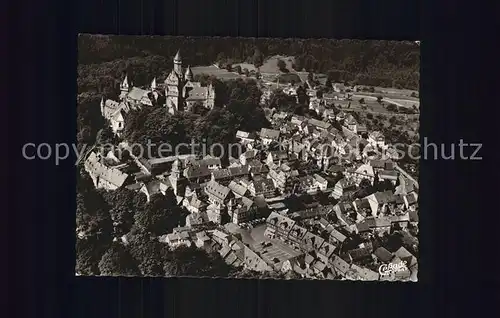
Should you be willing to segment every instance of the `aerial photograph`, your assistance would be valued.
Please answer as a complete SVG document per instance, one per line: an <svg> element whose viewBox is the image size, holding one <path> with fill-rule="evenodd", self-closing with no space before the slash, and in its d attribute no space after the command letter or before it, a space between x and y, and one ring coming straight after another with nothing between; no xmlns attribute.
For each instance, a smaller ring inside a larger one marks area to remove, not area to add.
<svg viewBox="0 0 500 318"><path fill-rule="evenodd" d="M419 185L420 41L335 39L155 36L139 36L80 34L78 40L77 148L82 154L76 164L76 254L75 275L80 276L180 277L248 279L387 281L418 282L419 238Z"/></svg>

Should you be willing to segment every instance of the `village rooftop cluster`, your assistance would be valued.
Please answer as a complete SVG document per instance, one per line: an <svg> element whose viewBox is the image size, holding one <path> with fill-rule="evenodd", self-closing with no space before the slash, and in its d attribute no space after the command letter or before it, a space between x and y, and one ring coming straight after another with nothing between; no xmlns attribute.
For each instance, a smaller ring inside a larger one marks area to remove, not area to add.
<svg viewBox="0 0 500 318"><path fill-rule="evenodd" d="M172 248L187 245L209 250L217 250L228 264L257 271L294 272L303 278L320 279L387 280L417 280L418 264L418 182L397 165L394 152L380 131L369 131L351 115L343 112L334 112L322 98L311 98L310 109L316 111L322 120L281 112L268 113L269 119L273 126L256 131L238 131L236 137L245 150L237 157L230 157L225 166L220 158L190 154L156 158L135 157L131 150L129 159L122 161L111 151L106 155L92 150L86 155L84 165L96 187L112 191L124 187L145 194L148 200L154 195L173 190L178 205L189 211L184 224L157 238ZM213 107L212 96L216 95L212 87L203 87L193 82L190 69L182 71L179 52L174 59L175 66L164 87L165 94L170 96L166 106L170 112L187 111L191 100L200 99L208 109ZM158 93L156 82L152 83L150 90L131 87L126 78L122 85L121 102L103 101L100 109L117 135L124 126L124 112L134 108L152 106L147 100L151 93ZM342 154L355 150L350 156L344 158L332 158L319 151L325 145ZM406 264L404 268L389 275L381 275L379 268L399 268L400 264ZM294 95L294 89L286 85L282 90L287 94ZM118 146L124 150L130 150L129 144L125 141ZM401 238L396 245L390 242L393 235ZM309 87L308 94L315 96L314 87ZM269 93L264 84L263 101ZM341 129L334 128L333 122L340 123ZM120 239L127 245L127 234ZM357 145L361 143L365 144L362 152ZM77 229L78 236L85 234Z"/></svg>

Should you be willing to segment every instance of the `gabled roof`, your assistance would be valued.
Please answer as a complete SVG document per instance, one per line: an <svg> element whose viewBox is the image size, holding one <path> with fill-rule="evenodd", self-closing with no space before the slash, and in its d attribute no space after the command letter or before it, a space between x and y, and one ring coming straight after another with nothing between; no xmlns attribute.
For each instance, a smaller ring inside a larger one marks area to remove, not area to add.
<svg viewBox="0 0 500 318"><path fill-rule="evenodd" d="M219 200L220 201L224 201L230 193L230 189L220 184L215 181L211 180L206 184L204 189L206 193L210 196Z"/></svg>
<svg viewBox="0 0 500 318"><path fill-rule="evenodd" d="M262 138L277 139L279 138L280 132L279 130L270 129L266 128L262 128L260 133L260 137Z"/></svg>
<svg viewBox="0 0 500 318"><path fill-rule="evenodd" d="M383 262L387 263L391 261L394 257L394 255L386 249L384 247L380 247L376 249L373 254L380 260Z"/></svg>
<svg viewBox="0 0 500 318"><path fill-rule="evenodd" d="M228 186L229 189L235 193L241 196L244 196L247 190L247 188L239 184L232 180Z"/></svg>
<svg viewBox="0 0 500 318"><path fill-rule="evenodd" d="M128 94L128 97L136 101L140 101L144 96L148 97L147 96L149 92L140 88L135 87L134 86Z"/></svg>
<svg viewBox="0 0 500 318"><path fill-rule="evenodd" d="M253 182L254 188L256 193L263 193L271 191L273 191L275 188L273 181L270 179L261 179L259 180L254 180Z"/></svg>
<svg viewBox="0 0 500 318"><path fill-rule="evenodd" d="M185 169L184 170L183 175L187 178L192 178L205 177L210 175L211 173L207 166L190 166Z"/></svg>
<svg viewBox="0 0 500 318"><path fill-rule="evenodd" d="M239 130L238 130L236 134L236 138L255 139L255 133L251 132L247 132Z"/></svg>
<svg viewBox="0 0 500 318"><path fill-rule="evenodd" d="M208 88L206 87L194 87L187 91L187 96L186 100L188 101L205 100L208 98L209 92Z"/></svg>

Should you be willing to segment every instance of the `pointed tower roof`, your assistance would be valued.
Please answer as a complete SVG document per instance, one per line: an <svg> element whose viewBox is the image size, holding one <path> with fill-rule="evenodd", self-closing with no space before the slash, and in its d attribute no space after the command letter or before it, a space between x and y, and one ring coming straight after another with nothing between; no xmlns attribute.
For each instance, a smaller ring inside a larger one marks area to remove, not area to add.
<svg viewBox="0 0 500 318"><path fill-rule="evenodd" d="M193 76L193 74L189 65L188 66L185 73L185 78L191 80Z"/></svg>
<svg viewBox="0 0 500 318"><path fill-rule="evenodd" d="M121 85L123 87L129 86L128 79L128 75L125 75L125 77Z"/></svg>
<svg viewBox="0 0 500 318"><path fill-rule="evenodd" d="M174 58L174 62L181 62L182 59L180 53L180 49L179 49L176 54Z"/></svg>

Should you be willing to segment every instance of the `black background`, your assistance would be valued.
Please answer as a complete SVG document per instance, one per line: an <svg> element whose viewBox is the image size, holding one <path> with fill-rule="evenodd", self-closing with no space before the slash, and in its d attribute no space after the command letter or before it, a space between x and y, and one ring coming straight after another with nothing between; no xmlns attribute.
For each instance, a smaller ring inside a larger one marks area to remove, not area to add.
<svg viewBox="0 0 500 318"><path fill-rule="evenodd" d="M5 136L9 149L1 154L8 161L2 168L8 186L4 238L8 263L4 276L8 281L9 292L7 299L16 314L40 317L194 317L198 316L267 317L295 316L332 317L392 316L397 317L458 317L481 314L500 286L494 257L498 251L498 239L486 240L484 236L497 231L494 219L499 210L496 201L498 186L497 171L484 169L491 159L486 153L486 134L498 136L498 127L487 123L497 113L491 95L498 80L484 80L493 70L486 57L490 41L486 31L492 30L494 21L481 16L473 6L463 6L447 1L382 0L318 1L259 1L215 0L140 1L80 0L75 4L68 1L40 1L13 3L2 11L1 28L6 35L3 45L7 87L2 84ZM152 279L74 278L75 170L71 159L56 167L53 161L26 161L20 156L23 143L76 143L76 95L77 33L259 36L264 37L320 37L407 40L421 40L421 135L434 142L483 142L482 161L422 161L420 170L421 250L419 282L411 284L395 283L264 281L213 279ZM490 24L480 29L478 20Z"/></svg>

